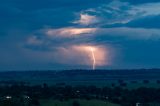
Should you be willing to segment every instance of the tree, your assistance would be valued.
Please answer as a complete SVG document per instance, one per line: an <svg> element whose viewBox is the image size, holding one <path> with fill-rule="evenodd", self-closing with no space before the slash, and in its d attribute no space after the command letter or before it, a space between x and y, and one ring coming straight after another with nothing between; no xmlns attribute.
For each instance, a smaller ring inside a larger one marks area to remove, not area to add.
<svg viewBox="0 0 160 106"><path fill-rule="evenodd" d="M40 104L38 100L39 99L32 99L31 104L34 106L40 106Z"/></svg>
<svg viewBox="0 0 160 106"><path fill-rule="evenodd" d="M73 101L73 102L72 106L80 106L80 103L77 101Z"/></svg>

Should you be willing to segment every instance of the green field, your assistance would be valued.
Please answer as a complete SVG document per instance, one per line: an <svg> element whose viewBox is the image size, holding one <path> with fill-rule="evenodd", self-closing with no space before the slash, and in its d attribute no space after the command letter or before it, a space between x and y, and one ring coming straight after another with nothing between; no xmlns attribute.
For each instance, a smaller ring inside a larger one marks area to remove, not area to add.
<svg viewBox="0 0 160 106"><path fill-rule="evenodd" d="M41 106L73 106L73 102L75 101L79 102L80 106L119 106L121 105L114 104L107 102L99 100L71 100L65 101L51 100L41 100L40 102Z"/></svg>

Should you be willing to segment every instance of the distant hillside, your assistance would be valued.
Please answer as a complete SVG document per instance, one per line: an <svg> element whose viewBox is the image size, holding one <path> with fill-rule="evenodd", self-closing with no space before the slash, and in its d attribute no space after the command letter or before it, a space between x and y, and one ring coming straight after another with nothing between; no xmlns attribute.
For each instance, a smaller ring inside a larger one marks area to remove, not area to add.
<svg viewBox="0 0 160 106"><path fill-rule="evenodd" d="M139 69L135 70L73 70L55 71L16 71L4 72L0 72L0 80L22 80L20 79L29 80L41 79L52 80L113 80L122 79L126 80L143 79L160 79L160 69Z"/></svg>

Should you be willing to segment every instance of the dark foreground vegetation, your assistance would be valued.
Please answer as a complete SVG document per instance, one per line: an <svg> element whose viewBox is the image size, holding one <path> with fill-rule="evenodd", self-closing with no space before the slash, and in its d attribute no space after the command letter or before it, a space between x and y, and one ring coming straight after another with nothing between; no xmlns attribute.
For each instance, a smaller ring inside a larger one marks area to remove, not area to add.
<svg viewBox="0 0 160 106"><path fill-rule="evenodd" d="M62 86L48 86L47 84L32 86L25 85L21 84L22 85L14 84L16 85L5 86L1 86L0 89L0 106L41 106L41 100L57 100L63 102L63 101L76 100L72 102L72 106L80 106L80 104L77 100L85 100L89 101L94 100L100 100L105 102L118 104L122 106L136 106L137 103L146 104L143 106L160 106L159 102L160 103L160 88L147 88L143 87L135 89L129 89L122 87L105 87L101 88L94 86L66 86L68 85ZM148 105L150 104L157 104L155 105Z"/></svg>
<svg viewBox="0 0 160 106"><path fill-rule="evenodd" d="M138 70L81 70L56 71L33 71L27 72L29 71L21 72L0 72L0 106L160 106L160 69L148 69L150 70L143 69Z"/></svg>

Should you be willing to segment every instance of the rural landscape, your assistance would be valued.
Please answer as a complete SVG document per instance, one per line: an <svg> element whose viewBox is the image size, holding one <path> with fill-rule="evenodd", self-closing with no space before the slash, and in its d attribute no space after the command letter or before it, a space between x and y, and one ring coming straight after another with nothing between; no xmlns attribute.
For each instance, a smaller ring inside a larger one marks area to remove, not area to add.
<svg viewBox="0 0 160 106"><path fill-rule="evenodd" d="M0 0L0 106L160 106L160 0Z"/></svg>
<svg viewBox="0 0 160 106"><path fill-rule="evenodd" d="M138 70L75 70L53 71L33 71L27 72L29 71L19 72L0 72L0 106L160 106L160 69L140 69Z"/></svg>

